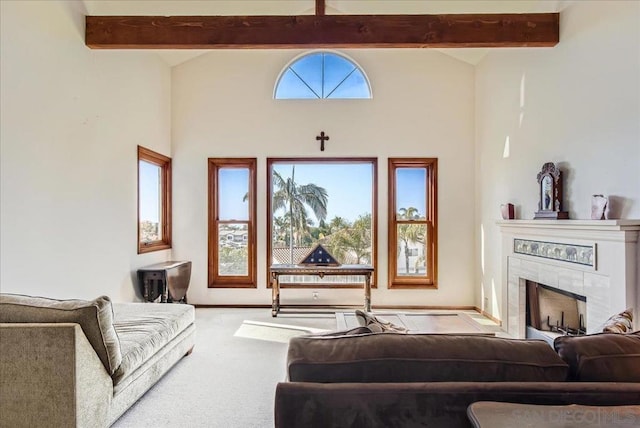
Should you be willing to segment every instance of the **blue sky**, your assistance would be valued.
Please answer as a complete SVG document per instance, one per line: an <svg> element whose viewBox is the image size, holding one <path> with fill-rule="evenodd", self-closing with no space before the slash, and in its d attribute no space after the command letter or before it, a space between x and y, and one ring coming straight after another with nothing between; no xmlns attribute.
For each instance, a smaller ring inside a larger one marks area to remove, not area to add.
<svg viewBox="0 0 640 428"><path fill-rule="evenodd" d="M219 174L219 198L220 202L219 207L220 210L219 215L220 220L227 220L231 219L238 220L249 220L249 210L248 201L243 201L244 195L249 191L249 170L245 168L221 168Z"/></svg>
<svg viewBox="0 0 640 428"><path fill-rule="evenodd" d="M158 222L159 200L160 189L158 185L159 181L160 167L151 163L142 161L143 162L139 162L139 178L140 182L139 186L140 210L140 221Z"/></svg>
<svg viewBox="0 0 640 428"><path fill-rule="evenodd" d="M426 182L426 168L398 168L396 171L396 205L397 209L410 207L417 208L420 215L424 216L426 213L426 194L425 190Z"/></svg>
<svg viewBox="0 0 640 428"><path fill-rule="evenodd" d="M355 98L371 98L370 89L362 71L347 59L337 54L319 52L306 55L298 59L285 70L278 82L275 97L279 99Z"/></svg>
<svg viewBox="0 0 640 428"><path fill-rule="evenodd" d="M319 164L297 163L295 170L295 181L299 184L316 184L326 189L328 195L327 216L327 221L337 216L353 221L360 215L372 212L372 165L367 163L349 164L340 163L328 164ZM274 165L274 169L285 179L291 176L292 164L279 163ZM313 214L309 209L309 214Z"/></svg>

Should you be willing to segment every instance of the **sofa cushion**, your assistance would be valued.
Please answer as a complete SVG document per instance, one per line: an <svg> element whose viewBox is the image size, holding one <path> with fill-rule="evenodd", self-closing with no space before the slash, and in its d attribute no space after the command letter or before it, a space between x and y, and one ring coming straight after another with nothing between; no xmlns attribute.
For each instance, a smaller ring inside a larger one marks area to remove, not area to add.
<svg viewBox="0 0 640 428"><path fill-rule="evenodd" d="M113 376L115 386L131 374L153 355L194 322L195 311L193 306L184 304L136 303L117 303L113 304L114 312L114 327L120 339L122 358L122 362Z"/></svg>
<svg viewBox="0 0 640 428"><path fill-rule="evenodd" d="M113 313L111 301L108 296L101 296L91 301L79 300L59 300L47 298L12 294L0 294L0 322L9 323L76 323L80 325L86 337L110 375L114 373L121 362L120 343L116 332L113 326Z"/></svg>
<svg viewBox="0 0 640 428"><path fill-rule="evenodd" d="M640 331L628 334L600 333L582 336L562 336L554 339L554 347L560 356L569 366L570 379L575 381L610 382L640 382Z"/></svg>
<svg viewBox="0 0 640 428"><path fill-rule="evenodd" d="M568 367L545 341L522 340L473 335L375 333L358 335L308 336L295 337L290 340L288 355L288 376L290 381L301 382L426 382L449 381L565 381L567 376Z"/></svg>

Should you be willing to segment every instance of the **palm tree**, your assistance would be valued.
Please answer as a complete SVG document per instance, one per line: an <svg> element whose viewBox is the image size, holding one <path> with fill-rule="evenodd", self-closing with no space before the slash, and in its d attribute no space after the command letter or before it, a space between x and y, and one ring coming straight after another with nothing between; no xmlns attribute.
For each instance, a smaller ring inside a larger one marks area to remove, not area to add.
<svg viewBox="0 0 640 428"><path fill-rule="evenodd" d="M279 242L285 243L288 242L289 238L290 222L288 213L281 216L274 216L272 224L272 239L274 243Z"/></svg>
<svg viewBox="0 0 640 428"><path fill-rule="evenodd" d="M349 221L344 218L339 216L335 216L330 222L328 226L331 233L335 233L335 232L343 229L349 226Z"/></svg>
<svg viewBox="0 0 640 428"><path fill-rule="evenodd" d="M343 217L334 216L326 226L327 235L322 243L335 258L342 263L344 263L346 252L344 245L346 230L351 227L351 223Z"/></svg>
<svg viewBox="0 0 640 428"><path fill-rule="evenodd" d="M355 220L352 227L349 231L349 247L356 257L356 264L360 264L364 259L370 264L371 252L371 213L366 213L368 214L361 215Z"/></svg>
<svg viewBox="0 0 640 428"><path fill-rule="evenodd" d="M292 168L292 173L290 178L284 178L277 172L273 170L273 183L276 189L273 195L273 212L282 209L289 214L290 222L289 244L290 248L290 263L293 263L294 236L301 238L303 234L309 230L309 220L306 208L308 206L313 212L316 218L320 221L325 220L327 213L327 207L328 197L325 189L313 183L302 185L295 183L295 164Z"/></svg>
<svg viewBox="0 0 640 428"><path fill-rule="evenodd" d="M401 224L398 228L398 238L403 241L404 247L406 274L409 274L409 243L420 242L424 242L424 233L420 224ZM412 206L408 208L400 208L398 211L400 220L414 220L420 218L418 210Z"/></svg>
<svg viewBox="0 0 640 428"><path fill-rule="evenodd" d="M329 229L330 233L325 243L326 247L334 257L344 263L348 255L351 254L355 256L355 263L359 264L364 261L370 264L371 248L371 213L361 215L352 223L345 219L337 216L333 218L329 224Z"/></svg>

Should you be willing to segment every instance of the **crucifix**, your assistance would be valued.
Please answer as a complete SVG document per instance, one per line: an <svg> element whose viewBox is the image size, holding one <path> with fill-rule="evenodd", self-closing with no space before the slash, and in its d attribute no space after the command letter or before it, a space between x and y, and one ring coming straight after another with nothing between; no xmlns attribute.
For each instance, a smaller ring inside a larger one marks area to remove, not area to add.
<svg viewBox="0 0 640 428"><path fill-rule="evenodd" d="M325 141L327 141L329 140L329 136L327 135L325 135L324 131L322 131L319 136L316 136L316 140L321 142L321 151L324 151L325 146L324 145Z"/></svg>

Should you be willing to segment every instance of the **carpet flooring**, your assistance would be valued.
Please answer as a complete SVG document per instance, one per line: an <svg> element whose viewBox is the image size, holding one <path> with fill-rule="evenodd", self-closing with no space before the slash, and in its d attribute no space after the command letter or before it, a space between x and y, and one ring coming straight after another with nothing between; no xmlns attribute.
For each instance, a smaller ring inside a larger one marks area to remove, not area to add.
<svg viewBox="0 0 640 428"><path fill-rule="evenodd" d="M336 322L333 314L311 315L280 315L276 318L272 318L268 309L240 309L196 308L196 344L191 355L184 358L118 420L114 423L113 428L159 428L163 427L182 428L265 428L274 426L273 414L275 387L278 382L285 380L285 362L288 339L293 335L306 334L311 331L324 331L335 330Z"/></svg>
<svg viewBox="0 0 640 428"><path fill-rule="evenodd" d="M283 313L272 319L269 309L246 309L196 308L196 344L192 354L182 359L152 388L119 419L114 423L113 428L200 428L269 428L274 426L273 412L276 384L286 378L285 364L288 341L291 337L312 332L335 331L339 326L333 313L321 314ZM467 316L488 331L499 331L499 327L473 311L465 311ZM415 326L421 320L411 317ZM396 321L393 315L382 315ZM351 314L345 312L347 320Z"/></svg>

